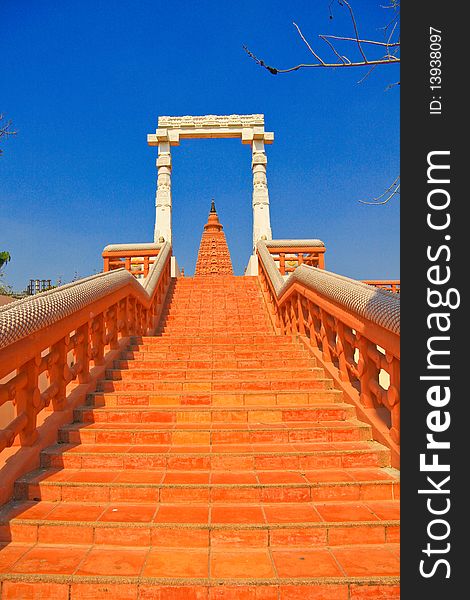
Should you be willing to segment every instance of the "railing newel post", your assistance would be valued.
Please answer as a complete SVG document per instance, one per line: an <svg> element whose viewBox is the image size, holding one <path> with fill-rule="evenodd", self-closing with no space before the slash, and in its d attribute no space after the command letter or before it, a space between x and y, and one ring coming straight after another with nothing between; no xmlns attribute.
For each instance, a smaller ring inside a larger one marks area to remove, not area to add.
<svg viewBox="0 0 470 600"><path fill-rule="evenodd" d="M68 368L67 356L68 350L68 335L57 342L51 347L50 358L47 368L49 376L49 388L51 392L48 396L47 400L52 399L53 409L59 411L64 409L66 398L66 391L68 380L67 376Z"/></svg>
<svg viewBox="0 0 470 600"><path fill-rule="evenodd" d="M90 328L88 320L87 322L77 329L77 343L74 350L75 359L76 363L80 365L80 369L78 372L78 383L86 383L90 380L89 365L90 360L89 353L89 344Z"/></svg>
<svg viewBox="0 0 470 600"><path fill-rule="evenodd" d="M91 327L91 356L95 366L104 364L104 331L103 322L104 320L103 313L101 313L92 318Z"/></svg>
<svg viewBox="0 0 470 600"><path fill-rule="evenodd" d="M26 423L19 433L21 446L32 446L38 437L37 426L37 415L40 409L41 401L41 395L39 389L39 367L41 363L41 356L37 355L19 368L18 373L19 375L23 373L26 375L26 383L17 391L15 400L17 415L19 418L24 413L26 417Z"/></svg>
<svg viewBox="0 0 470 600"><path fill-rule="evenodd" d="M375 406L374 399L374 395L371 390L371 381L378 381L378 370L374 362L370 359L369 352L369 346L371 343L368 339L361 335L357 334L359 353L359 360L358 367L360 386L360 401L365 408L372 408Z"/></svg>

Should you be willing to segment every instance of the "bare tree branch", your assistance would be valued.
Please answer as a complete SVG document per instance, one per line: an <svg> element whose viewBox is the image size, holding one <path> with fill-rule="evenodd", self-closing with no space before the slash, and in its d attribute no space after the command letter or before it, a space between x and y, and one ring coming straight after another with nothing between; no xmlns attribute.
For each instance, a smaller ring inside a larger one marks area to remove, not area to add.
<svg viewBox="0 0 470 600"><path fill-rule="evenodd" d="M377 45L387 47L393 47L400 46L400 42L396 42L390 43L377 41L373 40L369 40L361 39L360 42L364 44ZM318 36L322 39L326 38L338 40L343 41L356 41L356 39L354 38L343 36L338 36L322 34Z"/></svg>
<svg viewBox="0 0 470 600"><path fill-rule="evenodd" d="M353 10L352 10L351 6L347 0L341 0L342 3L346 5L349 11L350 15L352 21L356 36L356 41L360 52L363 58L365 63L369 62L368 61L366 56L362 48L362 46L359 38L359 34L356 21Z"/></svg>
<svg viewBox="0 0 470 600"><path fill-rule="evenodd" d="M378 65L395 64L400 63L400 59L397 55L400 49L400 41L393 39L397 32L399 13L382 29L387 37L386 41L363 39L360 35L356 19L351 5L348 0L331 0L329 6L331 20L333 18L331 7L335 2L347 8L354 31L354 37L320 34L319 38L328 45L337 58L337 62L327 62L315 51L303 34L299 26L294 22L293 24L302 40L317 61L313 63L301 63L289 68L282 69L268 65L245 46L243 47L247 54L258 64L273 74L279 74L288 73L305 68L335 68L358 67L373 67L359 82L363 82ZM359 59L354 60L340 52L331 40L339 42L354 42L360 55ZM374 47L382 47L386 49L386 56L371 58L367 56L363 46ZM392 8L398 12L400 5L399 0L390 0L390 4L387 8Z"/></svg>
<svg viewBox="0 0 470 600"><path fill-rule="evenodd" d="M5 122L5 123L0 125L0 138L9 136L10 135L16 135L17 132L11 129L12 128L12 124L11 120ZM4 120L4 115L0 113L0 122ZM4 152L0 149L0 155Z"/></svg>
<svg viewBox="0 0 470 600"><path fill-rule="evenodd" d="M301 38L315 58L323 65L325 65L324 61L320 58L320 56L315 53L303 35L298 25L294 22L293 24L297 30Z"/></svg>
<svg viewBox="0 0 470 600"><path fill-rule="evenodd" d="M364 82L378 65L373 65L367 72L357 83L360 84Z"/></svg>
<svg viewBox="0 0 470 600"><path fill-rule="evenodd" d="M263 60L258 58L244 45L244 50L253 60L273 74L281 74L296 71L302 68L319 68L358 67L389 64L396 64L400 62L399 58L388 59L369 60L366 62L362 61L358 62L332 63L302 63L290 68L284 69L279 69L275 67L268 66ZM347 57L343 57L347 59Z"/></svg>
<svg viewBox="0 0 470 600"><path fill-rule="evenodd" d="M347 61L351 62L347 58L339 54L339 53L331 42L326 38L329 36L320 35L319 37L328 44L333 51L338 57L342 62L344 65Z"/></svg>
<svg viewBox="0 0 470 600"><path fill-rule="evenodd" d="M400 176L398 176L386 190L382 194L370 201L359 200L360 203L368 205L383 205L387 203L396 195L400 195ZM381 199L387 196L384 201Z"/></svg>

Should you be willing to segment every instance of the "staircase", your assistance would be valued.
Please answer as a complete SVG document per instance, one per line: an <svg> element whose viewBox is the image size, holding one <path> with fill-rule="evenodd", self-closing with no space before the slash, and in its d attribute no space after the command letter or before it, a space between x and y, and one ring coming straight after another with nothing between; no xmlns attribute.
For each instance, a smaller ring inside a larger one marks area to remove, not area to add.
<svg viewBox="0 0 470 600"><path fill-rule="evenodd" d="M227 276L180 278L169 296L161 327L156 337L134 338L87 404L75 411L75 422L60 429L58 443L42 452L42 467L17 481L14 501L0 509L0 562L3 599L224 600L398 600L398 473L389 467L389 450L372 440L369 426L360 422L300 340L274 334L256 278Z"/></svg>

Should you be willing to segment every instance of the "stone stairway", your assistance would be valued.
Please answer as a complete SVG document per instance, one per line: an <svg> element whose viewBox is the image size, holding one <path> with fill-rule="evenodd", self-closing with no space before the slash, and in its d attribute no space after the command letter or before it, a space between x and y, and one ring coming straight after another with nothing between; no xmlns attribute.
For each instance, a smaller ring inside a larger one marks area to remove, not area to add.
<svg viewBox="0 0 470 600"><path fill-rule="evenodd" d="M135 338L85 405L75 411L75 422L60 429L58 443L43 452L41 468L17 480L14 500L0 510L0 574L2 599L78 599L243 600L398 600L398 473L389 467L389 450L372 440L369 426L357 420L354 408L347 404L299 340L274 334L255 278L226 276L179 279L170 297L158 336Z"/></svg>

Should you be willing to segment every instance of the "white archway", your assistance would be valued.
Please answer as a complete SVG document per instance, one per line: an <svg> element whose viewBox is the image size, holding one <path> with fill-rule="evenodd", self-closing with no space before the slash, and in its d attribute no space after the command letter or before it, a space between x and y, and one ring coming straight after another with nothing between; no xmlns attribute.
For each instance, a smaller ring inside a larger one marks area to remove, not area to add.
<svg viewBox="0 0 470 600"><path fill-rule="evenodd" d="M156 216L154 238L157 243L162 238L171 243L172 237L171 146L178 146L181 139L234 138L241 138L243 144L250 144L252 149L253 199L253 248L260 239L272 240L269 209L269 198L266 173L267 157L265 151L265 144L272 144L274 140L274 132L264 132L264 114L254 114L250 115L226 115L185 116L177 117L163 116L158 118L158 127L155 133L147 136L149 146L158 146L158 157L156 163L158 173L156 197Z"/></svg>

